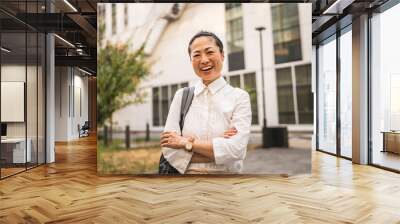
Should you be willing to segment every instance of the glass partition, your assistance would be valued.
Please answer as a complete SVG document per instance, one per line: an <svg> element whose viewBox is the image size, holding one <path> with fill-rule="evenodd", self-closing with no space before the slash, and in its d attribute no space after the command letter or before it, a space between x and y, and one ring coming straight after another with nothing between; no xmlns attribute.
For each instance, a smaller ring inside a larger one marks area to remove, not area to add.
<svg viewBox="0 0 400 224"><path fill-rule="evenodd" d="M2 171L1 169L2 178L22 171L26 169L26 161L30 162L31 152L26 140L26 102L26 81L27 69L26 62L27 58L26 37L26 32L2 32L1 37L1 97L1 118L2 128L1 151Z"/></svg>
<svg viewBox="0 0 400 224"><path fill-rule="evenodd" d="M343 33L340 37L340 129L340 149L341 155L348 158L352 158L352 37L351 26L349 26Z"/></svg>
<svg viewBox="0 0 400 224"><path fill-rule="evenodd" d="M400 45L397 43L400 38L400 34L395 27L398 27L398 21L400 21L400 3L384 12L373 16L371 20L372 40L371 58L372 62L371 85L371 117L372 163L376 165L400 171L400 102L399 98L400 94L400 66L398 58L398 52L400 52Z"/></svg>
<svg viewBox="0 0 400 224"><path fill-rule="evenodd" d="M46 42L44 34L21 21L26 19L27 13L39 13L44 12L45 1L0 1L0 7L10 13L4 13L4 11L0 11L0 40L1 54L0 61L1 101L0 110L1 130L0 159L0 177L1 179L37 166L39 164L45 163L45 60L46 56L45 47Z"/></svg>
<svg viewBox="0 0 400 224"><path fill-rule="evenodd" d="M46 89L45 80L45 69L46 61L45 63L46 57L45 47L46 41L44 33L38 33L38 63L37 68L38 72L37 79L37 100L38 104L37 105L37 132L38 130L37 137L37 161L39 165L45 163L45 106L45 92L46 94L45 87Z"/></svg>
<svg viewBox="0 0 400 224"><path fill-rule="evenodd" d="M38 37L36 32L28 31L27 34L27 65L26 98L27 124L27 135L28 149L31 153L27 155L30 157L27 162L28 169L37 165L37 120L38 113L37 108L37 90L38 92L37 83L38 69L37 65L38 61L37 50L38 52L37 45Z"/></svg>
<svg viewBox="0 0 400 224"><path fill-rule="evenodd" d="M325 42L320 45L318 49L318 106L319 104L318 113L318 149L324 151L331 153L336 154L336 36L334 35Z"/></svg>

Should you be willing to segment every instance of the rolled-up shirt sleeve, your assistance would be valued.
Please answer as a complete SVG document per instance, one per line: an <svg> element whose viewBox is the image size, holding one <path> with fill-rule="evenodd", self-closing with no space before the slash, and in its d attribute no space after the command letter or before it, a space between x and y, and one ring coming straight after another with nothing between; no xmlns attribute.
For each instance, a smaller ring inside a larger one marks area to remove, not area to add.
<svg viewBox="0 0 400 224"><path fill-rule="evenodd" d="M220 164L228 165L236 161L243 160L245 157L250 133L251 121L252 116L251 111L250 98L247 92L243 91L241 95L238 98L237 103L234 110L233 110L231 127L235 127L237 130L237 134L229 138L217 137L212 139L215 163Z"/></svg>

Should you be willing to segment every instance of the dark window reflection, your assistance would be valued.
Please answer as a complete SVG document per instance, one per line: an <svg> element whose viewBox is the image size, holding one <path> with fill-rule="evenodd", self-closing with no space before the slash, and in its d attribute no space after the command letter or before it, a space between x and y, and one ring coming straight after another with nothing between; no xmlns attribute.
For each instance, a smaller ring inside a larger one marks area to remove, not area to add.
<svg viewBox="0 0 400 224"><path fill-rule="evenodd" d="M311 65L307 64L309 65L304 65L298 66L295 67L296 79L297 103L298 105L299 120L299 123L312 124L313 122L313 96L311 90Z"/></svg>
<svg viewBox="0 0 400 224"><path fill-rule="evenodd" d="M291 68L289 67L290 68L277 69L276 72L277 82L278 100L279 122L281 124L294 124L295 122L295 115L293 99L293 90L292 81Z"/></svg>
<svg viewBox="0 0 400 224"><path fill-rule="evenodd" d="M275 63L278 64L302 59L301 42L299 20L298 12L298 8L297 4L280 4L272 7L272 18L274 46Z"/></svg>

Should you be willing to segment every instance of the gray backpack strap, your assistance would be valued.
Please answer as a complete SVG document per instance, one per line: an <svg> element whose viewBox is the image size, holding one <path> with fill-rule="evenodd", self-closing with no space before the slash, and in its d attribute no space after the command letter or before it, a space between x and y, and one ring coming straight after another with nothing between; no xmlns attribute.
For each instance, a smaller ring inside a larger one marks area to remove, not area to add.
<svg viewBox="0 0 400 224"><path fill-rule="evenodd" d="M191 105L194 95L194 87L185 87L183 91L181 106L180 116L179 127L180 125L181 134L182 136L182 132L184 124L184 120L187 113Z"/></svg>

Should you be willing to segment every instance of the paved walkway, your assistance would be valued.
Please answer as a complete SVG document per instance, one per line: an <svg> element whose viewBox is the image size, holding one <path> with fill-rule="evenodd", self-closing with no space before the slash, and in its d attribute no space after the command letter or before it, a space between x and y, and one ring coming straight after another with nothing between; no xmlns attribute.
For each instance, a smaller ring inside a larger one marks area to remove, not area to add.
<svg viewBox="0 0 400 224"><path fill-rule="evenodd" d="M244 163L243 174L286 174L290 175L311 173L311 149L297 148L270 148L268 149L256 149L248 151Z"/></svg>

